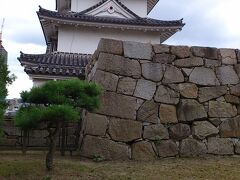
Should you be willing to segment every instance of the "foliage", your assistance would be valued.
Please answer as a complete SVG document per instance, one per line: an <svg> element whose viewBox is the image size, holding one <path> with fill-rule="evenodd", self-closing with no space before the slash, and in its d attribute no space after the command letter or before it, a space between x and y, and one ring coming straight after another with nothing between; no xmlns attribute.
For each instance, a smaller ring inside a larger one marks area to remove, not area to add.
<svg viewBox="0 0 240 180"><path fill-rule="evenodd" d="M32 88L30 92L25 91L21 93L22 100L27 105L21 108L17 114L15 118L15 124L23 130L26 131L39 127L47 129L49 133L49 151L47 155L46 162L47 169L50 170L52 169L52 163L53 155L55 150L57 135L59 132L61 127L63 128L66 122L72 122L80 120L80 113L79 109L86 109L91 111L99 107L100 103L100 98L101 90L99 86L93 83L90 83L86 81L82 81L75 79L71 80L63 81L49 81L40 87L36 87Z"/></svg>
<svg viewBox="0 0 240 180"><path fill-rule="evenodd" d="M7 95L7 89L6 87L7 85L12 83L16 78L14 75L9 75L10 72L8 71L7 64L5 64L5 60L3 56L0 55L0 127L3 120L4 114L4 113L6 106L5 99ZM1 133L1 127L0 129L0 135Z"/></svg>

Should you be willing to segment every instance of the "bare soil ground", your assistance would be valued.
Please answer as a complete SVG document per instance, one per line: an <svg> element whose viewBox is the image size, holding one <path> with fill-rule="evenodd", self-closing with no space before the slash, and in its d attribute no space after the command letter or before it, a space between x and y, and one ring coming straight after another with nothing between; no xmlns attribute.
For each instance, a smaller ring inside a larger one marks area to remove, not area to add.
<svg viewBox="0 0 240 180"><path fill-rule="evenodd" d="M219 157L197 158L176 158L162 159L151 162L135 162L131 161L123 162L98 162L98 163L91 161L83 160L77 157L72 157L68 156L62 157L58 155L55 158L55 166L54 171L50 173L46 171L44 162L45 158L45 154L41 152L29 152L26 156L22 156L20 152L0 152L0 180L10 179L11 180L90 180L163 180L177 180L181 179L186 180L196 180L200 179L207 180L240 180L240 157Z"/></svg>

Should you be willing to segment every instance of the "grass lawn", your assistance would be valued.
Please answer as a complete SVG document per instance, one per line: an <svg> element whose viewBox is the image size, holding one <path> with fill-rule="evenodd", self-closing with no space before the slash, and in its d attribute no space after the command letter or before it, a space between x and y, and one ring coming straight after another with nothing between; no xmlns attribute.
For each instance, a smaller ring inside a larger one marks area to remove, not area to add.
<svg viewBox="0 0 240 180"><path fill-rule="evenodd" d="M0 152L0 180L10 179L13 180L26 180L30 179L37 180L73 180L77 179L86 180L104 179L121 180L127 180L131 179L142 180L163 180L167 179L172 180L177 179L192 180L203 179L205 180L210 179L219 180L223 179L232 180L240 180L240 158L220 157L216 157L188 159L179 159L173 158L157 160L153 162L135 162L131 161L125 162L102 162L96 163L91 161L81 160L80 158L67 156L64 157L56 156L55 161L55 168L53 172L46 172L44 161L46 156L42 153L31 152L24 157L20 152Z"/></svg>

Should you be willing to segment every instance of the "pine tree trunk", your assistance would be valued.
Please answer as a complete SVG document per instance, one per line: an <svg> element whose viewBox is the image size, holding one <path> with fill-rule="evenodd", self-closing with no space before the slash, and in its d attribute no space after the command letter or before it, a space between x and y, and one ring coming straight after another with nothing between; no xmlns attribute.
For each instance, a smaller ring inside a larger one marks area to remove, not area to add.
<svg viewBox="0 0 240 180"><path fill-rule="evenodd" d="M56 150L56 146L57 138L60 128L60 127L59 123L58 123L55 130L54 129L54 133L50 128L48 129L49 135L49 150L46 156L46 167L48 171L51 171L53 168L53 160L54 154Z"/></svg>
<svg viewBox="0 0 240 180"><path fill-rule="evenodd" d="M23 155L26 155L27 147L27 139L28 131L27 130L23 130L23 136L22 147L22 151Z"/></svg>

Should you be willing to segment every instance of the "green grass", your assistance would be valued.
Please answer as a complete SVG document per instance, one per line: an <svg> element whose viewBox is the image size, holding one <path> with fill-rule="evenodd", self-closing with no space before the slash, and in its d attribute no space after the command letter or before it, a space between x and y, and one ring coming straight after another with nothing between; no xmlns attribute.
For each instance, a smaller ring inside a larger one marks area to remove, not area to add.
<svg viewBox="0 0 240 180"><path fill-rule="evenodd" d="M205 180L210 179L215 179L222 180L220 179L236 180L240 179L240 158L220 157L185 159L178 159L174 158L168 159L164 159L151 162L135 162L131 161L125 162L98 162L98 163L90 161L82 160L78 157L68 157L70 156L63 157L57 156L55 159L55 166L54 171L50 173L46 171L44 161L45 157L44 153L33 153L23 156L19 153L0 152L0 179L3 180L7 179L16 180L67 180L73 180L78 179L85 180L96 180L100 179L115 180L152 180L165 179L176 180L180 179L187 180L196 180L200 179Z"/></svg>

